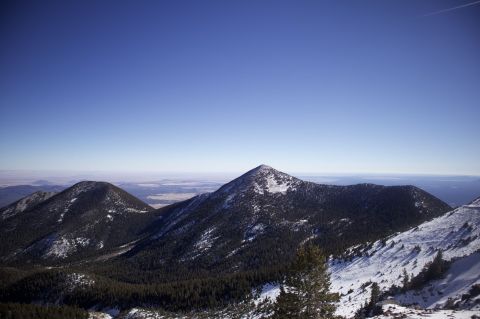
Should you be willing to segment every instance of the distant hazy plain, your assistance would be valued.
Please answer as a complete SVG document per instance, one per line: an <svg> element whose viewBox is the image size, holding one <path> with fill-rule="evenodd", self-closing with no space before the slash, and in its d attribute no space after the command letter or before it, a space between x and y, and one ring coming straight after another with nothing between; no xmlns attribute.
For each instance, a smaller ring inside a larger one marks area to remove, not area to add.
<svg viewBox="0 0 480 319"><path fill-rule="evenodd" d="M80 172L76 173L68 172L1 171L0 172L0 198L3 193L11 192L4 187L10 186L27 185L46 186L59 185L66 188L81 180L93 180L110 182L122 188L156 208L187 199L202 193L213 192L227 182L241 175L241 173L222 174L174 173L130 173ZM371 183L383 185L414 185L423 189L438 197L454 207L468 203L480 195L480 176L445 176L431 175L363 174L299 174L291 173L296 177L321 184L344 185L363 183Z"/></svg>

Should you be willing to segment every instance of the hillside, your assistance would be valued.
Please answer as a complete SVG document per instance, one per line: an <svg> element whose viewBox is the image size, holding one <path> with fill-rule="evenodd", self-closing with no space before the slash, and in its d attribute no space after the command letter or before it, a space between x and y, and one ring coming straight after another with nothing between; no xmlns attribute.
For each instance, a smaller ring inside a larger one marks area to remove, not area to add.
<svg viewBox="0 0 480 319"><path fill-rule="evenodd" d="M5 243L0 249L3 261L8 263L29 262L55 263L64 260L84 258L90 255L97 255L138 238L142 230L154 217L151 207L122 190L110 184L102 182L81 182L49 198L44 197L33 205L20 205L32 202L32 198L39 198L38 194L28 197L17 202L14 206L24 208L24 210L17 209L16 214L6 213L12 209L7 206L2 216L6 216L3 221L0 230L0 240Z"/></svg>
<svg viewBox="0 0 480 319"><path fill-rule="evenodd" d="M431 195L413 186L400 186L388 187L370 184L343 186L322 185L303 181L265 165L261 165L225 185L215 192L201 195L158 211L160 218L150 225L148 230L152 235L139 242L133 249L117 260L125 274L148 264L157 274L168 274L167 280L173 276L177 279L243 271L278 268L287 263L300 243L312 240L329 252L337 253L352 245L378 239L395 232L404 230L437 216L451 209L448 205ZM133 280L138 276L127 276Z"/></svg>
<svg viewBox="0 0 480 319"><path fill-rule="evenodd" d="M410 278L419 274L425 265L433 260L438 250L442 251L444 260L453 261L444 278L430 283L423 289L393 296L398 302L406 304L417 304L423 307L432 308L445 306L449 298L456 302L476 284L480 283L480 198L471 203L458 208L444 215L422 224L410 230L370 244L359 245L348 250L343 259L331 259L330 264L332 279L332 289L341 293L342 297L338 311L340 315L351 316L370 296L371 282L376 282L384 292L394 285L401 286L405 271Z"/></svg>

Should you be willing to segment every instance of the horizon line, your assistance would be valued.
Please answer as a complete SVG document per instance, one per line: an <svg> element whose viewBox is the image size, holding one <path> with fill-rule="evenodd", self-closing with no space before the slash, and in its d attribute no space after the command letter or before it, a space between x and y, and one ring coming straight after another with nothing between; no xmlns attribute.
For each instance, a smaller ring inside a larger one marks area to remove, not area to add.
<svg viewBox="0 0 480 319"><path fill-rule="evenodd" d="M47 173L51 174L53 173L62 174L62 177L69 177L64 174L69 174L72 178L73 175L92 174L109 174L116 175L120 174L133 175L153 174L174 175L186 175L190 174L195 175L228 175L243 174L252 169L240 171L241 170L223 171L191 171L187 170L183 171L139 170L104 170L100 169L94 170L82 170L60 169L0 169L0 174L5 173L20 173L24 174L33 173ZM294 171L278 169L272 166L276 170L290 174L313 176L358 176L367 175L412 176L452 176L475 177L480 177L480 173L454 173L450 172L446 173L414 172L392 172L384 171L380 172L358 171L335 171L331 172L323 171Z"/></svg>

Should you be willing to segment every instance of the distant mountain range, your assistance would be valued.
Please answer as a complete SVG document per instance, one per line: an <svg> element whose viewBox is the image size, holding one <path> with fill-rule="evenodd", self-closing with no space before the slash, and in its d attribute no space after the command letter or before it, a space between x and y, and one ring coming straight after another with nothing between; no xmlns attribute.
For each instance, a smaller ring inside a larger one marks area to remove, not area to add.
<svg viewBox="0 0 480 319"><path fill-rule="evenodd" d="M185 180L181 179L175 180L169 180L164 180L145 183L122 182L115 185L126 191L153 207L159 208L176 202L191 198L196 195L217 190L223 183L213 181L193 180ZM52 192L59 192L76 183L65 185L53 185L51 182L40 180L34 182L42 184L28 185L18 185L14 186L0 187L0 208L9 205L14 202L37 191Z"/></svg>
<svg viewBox="0 0 480 319"><path fill-rule="evenodd" d="M349 185L370 183L391 186L414 185L436 196L453 207L460 206L466 204L475 198L480 190L480 177L470 176L447 176L425 175L370 175L313 175L297 176L304 180L322 184L335 185ZM202 179L196 178L179 177L172 179L147 179L143 176L147 181L127 182L116 182L115 185L121 188L155 208L161 207L190 198L203 193L212 192L220 188L227 179L216 176L211 180L206 177ZM0 187L0 208L8 205L36 191L58 192L76 183L72 182L61 184L46 180L37 180L28 185L20 185L4 187Z"/></svg>
<svg viewBox="0 0 480 319"><path fill-rule="evenodd" d="M267 166L261 165L213 192L155 211L151 207L117 187L104 182L81 182L53 196L45 196L45 201L40 201L38 192L3 209L0 213L4 219L0 235L0 239L15 238L0 248L4 261L39 262L45 264L76 260L87 257L100 257L108 253L124 251L120 246L127 245L132 249L116 259L127 267L131 264L148 264L152 270L171 273L180 268L200 270L206 273L257 269L281 264L288 260L301 242L313 240L332 252L340 251L352 245L400 231L450 210L449 206L433 196L413 186L388 187L369 184L346 186L321 185L300 180ZM23 202L32 203L26 207Z"/></svg>
<svg viewBox="0 0 480 319"><path fill-rule="evenodd" d="M154 306L177 310L216 306L236 300L256 286L279 279L299 246L307 242L318 244L327 253L332 255L331 266L335 290L342 292L342 303L360 306L368 294L367 285L357 272L370 271L368 277L379 281L383 290L391 285L401 266L414 274L425 264L436 250L452 251L450 258L469 255L474 252L469 245L475 245L478 237L478 202L446 214L453 208L436 197L414 186L386 186L363 184L345 186L323 185L301 180L262 164L212 192L161 208L155 209L116 186L103 182L80 182L60 192L36 192L1 209L0 240L0 277L6 284L0 286L0 301L30 302L39 300L71 303L87 307L114 307L125 309L136 304ZM412 256L411 245L419 246L421 251ZM418 267L409 263L416 257ZM36 287L26 295L26 287ZM352 314L352 307L343 314Z"/></svg>

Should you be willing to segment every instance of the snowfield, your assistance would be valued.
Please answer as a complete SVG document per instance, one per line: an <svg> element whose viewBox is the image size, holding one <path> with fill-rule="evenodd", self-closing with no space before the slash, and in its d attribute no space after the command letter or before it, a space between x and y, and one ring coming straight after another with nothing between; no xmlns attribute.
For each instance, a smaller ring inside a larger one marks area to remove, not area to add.
<svg viewBox="0 0 480 319"><path fill-rule="evenodd" d="M450 310L425 310L409 308L397 305L391 304L387 304L382 307L384 314L378 316L372 317L378 319L397 318L420 319L430 318L433 319L469 319L478 318L480 314L478 311L472 311L464 310L460 311Z"/></svg>
<svg viewBox="0 0 480 319"><path fill-rule="evenodd" d="M480 248L480 198L468 205L462 206L442 216L426 222L415 228L391 237L385 241L378 241L367 247L355 256L343 259L331 259L329 263L332 283L332 290L338 292L342 295L337 314L348 317L352 317L357 309L361 307L370 297L370 282L377 282L380 287L384 291L394 285L401 286L404 268L410 277L417 275L428 262L432 261L438 249L443 252L443 258L447 260L455 260L444 279L434 283L425 292L411 293L397 298L403 302L422 305L431 308L443 306L448 298L458 298L474 284L480 282L480 264L478 252ZM354 248L349 250L353 255Z"/></svg>

